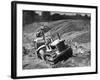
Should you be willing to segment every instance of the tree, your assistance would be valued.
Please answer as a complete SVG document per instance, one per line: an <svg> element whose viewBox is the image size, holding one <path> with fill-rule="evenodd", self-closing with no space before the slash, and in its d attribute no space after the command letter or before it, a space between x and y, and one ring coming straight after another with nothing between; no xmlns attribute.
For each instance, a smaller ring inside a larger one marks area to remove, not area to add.
<svg viewBox="0 0 100 80"><path fill-rule="evenodd" d="M62 18L60 14L56 13L52 15L52 20L60 20Z"/></svg>
<svg viewBox="0 0 100 80"><path fill-rule="evenodd" d="M42 14L42 21L50 21L51 20L50 16L51 18L50 12L46 11L43 11Z"/></svg>
<svg viewBox="0 0 100 80"><path fill-rule="evenodd" d="M35 21L37 20L35 19L37 19L39 15L34 12L36 11L30 11L24 10L23 13L23 26L31 23ZM36 18L36 16L37 16L37 17Z"/></svg>

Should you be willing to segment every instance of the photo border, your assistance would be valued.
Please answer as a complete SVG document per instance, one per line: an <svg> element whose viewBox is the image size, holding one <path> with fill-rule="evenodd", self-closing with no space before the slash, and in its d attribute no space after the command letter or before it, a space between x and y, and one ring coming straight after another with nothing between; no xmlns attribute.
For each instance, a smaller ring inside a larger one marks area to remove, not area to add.
<svg viewBox="0 0 100 80"><path fill-rule="evenodd" d="M97 27L98 21L98 7L96 6L80 5L76 5L68 4L64 4L50 3L35 2L31 2L17 1L12 1L11 4L11 78L15 79L28 78L32 78L47 77L61 76L74 75L78 75L93 74L97 74L98 72L98 44L97 46L98 42L98 31L97 33L98 29L98 25ZM92 8L96 10L96 23L95 21L96 25L95 24L96 28L96 32L95 30L96 34L96 45L95 43L96 47L95 45L96 49L96 71L95 72L91 72L77 73L62 74L45 75L41 75L33 76L19 76L21 77L17 76L17 4L26 4L30 5L28 4L37 5L43 5L56 6L71 7L76 7L80 8L78 7L85 8Z"/></svg>

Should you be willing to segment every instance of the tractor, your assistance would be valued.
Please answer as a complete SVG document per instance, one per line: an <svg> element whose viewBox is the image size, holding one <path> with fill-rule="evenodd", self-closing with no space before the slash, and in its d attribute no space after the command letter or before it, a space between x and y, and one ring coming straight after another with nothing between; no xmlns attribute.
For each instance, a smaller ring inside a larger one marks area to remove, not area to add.
<svg viewBox="0 0 100 80"><path fill-rule="evenodd" d="M45 37L45 33L43 32L43 28L38 32L36 34L36 39L34 40L36 49L36 54L37 58L38 58L45 61L49 64L55 64L61 61L65 61L66 60L70 57L72 56L73 52L71 47L67 44L65 44L65 40L61 39L58 33L57 32L58 39L54 40L53 40L51 36L47 38Z"/></svg>

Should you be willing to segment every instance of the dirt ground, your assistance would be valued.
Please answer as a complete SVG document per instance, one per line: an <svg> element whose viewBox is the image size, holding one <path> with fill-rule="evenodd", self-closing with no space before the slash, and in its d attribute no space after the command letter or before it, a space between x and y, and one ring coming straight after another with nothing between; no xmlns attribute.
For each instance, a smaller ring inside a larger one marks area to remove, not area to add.
<svg viewBox="0 0 100 80"><path fill-rule="evenodd" d="M31 26L28 26L28 27L24 29L23 34L24 34L23 39L23 45L28 48L31 49L31 52L27 53L29 54L23 55L23 59L22 63L23 65L23 69L36 69L51 68L67 67L78 67L91 66L91 44L90 37L91 39L90 31L91 27L90 29L90 23L89 21L79 20L58 20L60 21L47 22L44 23L44 24L49 25L47 26L51 29L47 32L48 34L51 30L51 33L55 35L56 32L59 32L62 39L66 40L64 41L70 40L76 43L77 43L78 46L82 46L82 51L83 49L84 53L79 53L77 48L76 50L72 43L71 46L73 50L73 56L69 58L69 59L65 61L59 62L57 64L53 65L51 65L42 60L38 59L35 55L34 44L32 44L32 41L35 37L34 38L35 32L37 30L38 30L39 27L37 27L34 25L37 25L38 23L37 24L35 23L29 25ZM36 29L35 31L34 32L34 27L35 26L35 30ZM43 24L43 21L42 23Z"/></svg>

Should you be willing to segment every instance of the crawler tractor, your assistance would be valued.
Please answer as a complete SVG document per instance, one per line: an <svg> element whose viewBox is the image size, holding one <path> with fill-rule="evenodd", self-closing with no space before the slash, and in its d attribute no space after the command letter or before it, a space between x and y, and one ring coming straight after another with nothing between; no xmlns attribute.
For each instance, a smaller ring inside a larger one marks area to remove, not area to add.
<svg viewBox="0 0 100 80"><path fill-rule="evenodd" d="M60 37L58 33L57 32L58 39L54 40L51 38L51 36L48 38L46 38L44 34L46 33L43 32L43 28L39 31L41 32L37 32L36 37L35 41L34 39L36 49L36 53L37 57L38 58L45 61L50 64L55 64L61 61L65 61L66 60L70 57L71 57L73 53L72 48L68 45L69 44L65 45L65 40L60 39Z"/></svg>

